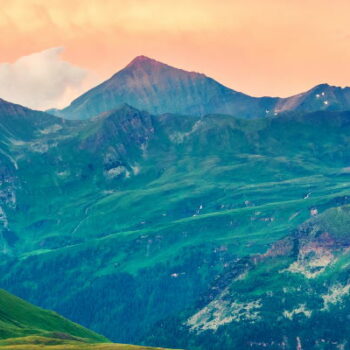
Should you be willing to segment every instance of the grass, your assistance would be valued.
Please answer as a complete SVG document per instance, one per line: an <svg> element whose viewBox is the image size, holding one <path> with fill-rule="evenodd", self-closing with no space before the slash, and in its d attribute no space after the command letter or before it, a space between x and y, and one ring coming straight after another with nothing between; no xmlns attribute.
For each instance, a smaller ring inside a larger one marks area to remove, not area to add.
<svg viewBox="0 0 350 350"><path fill-rule="evenodd" d="M32 335L41 335L50 332L58 332L83 339L86 342L107 342L106 338L64 318L56 313L39 308L30 304L19 298L10 294L3 290L0 290L0 339L15 338Z"/></svg>
<svg viewBox="0 0 350 350"><path fill-rule="evenodd" d="M23 300L12 295L3 290L0 290L0 349L20 349L33 350L47 348L61 350L76 350L80 349L89 350L150 350L155 348L141 346L137 346L122 344L112 344L104 337L83 327L64 318L56 313L42 309L28 303Z"/></svg>
<svg viewBox="0 0 350 350"><path fill-rule="evenodd" d="M29 337L17 338L12 338L0 341L0 348L4 350L39 350L43 349L60 350L152 350L161 349L166 350L163 348L157 348L142 346L138 346L122 344L105 343L91 344L84 342L85 341L70 339L72 340L67 340L56 338L45 337L35 336L27 336Z"/></svg>

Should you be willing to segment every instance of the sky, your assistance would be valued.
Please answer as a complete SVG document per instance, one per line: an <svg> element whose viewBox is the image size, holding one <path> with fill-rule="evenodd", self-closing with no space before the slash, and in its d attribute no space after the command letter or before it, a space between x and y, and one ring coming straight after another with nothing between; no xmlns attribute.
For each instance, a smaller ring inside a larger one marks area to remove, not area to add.
<svg viewBox="0 0 350 350"><path fill-rule="evenodd" d="M135 56L144 55L186 70L201 72L236 90L255 96L289 96L309 89L317 84L326 82L333 85L350 86L350 29L349 22L350 0L93 0L0 0L0 97L32 108L43 109L54 107L61 108L89 88L106 79L129 63Z"/></svg>

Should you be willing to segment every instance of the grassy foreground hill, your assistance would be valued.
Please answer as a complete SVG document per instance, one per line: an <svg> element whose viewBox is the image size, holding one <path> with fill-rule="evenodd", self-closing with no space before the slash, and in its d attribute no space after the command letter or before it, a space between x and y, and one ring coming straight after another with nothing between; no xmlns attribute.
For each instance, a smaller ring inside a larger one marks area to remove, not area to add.
<svg viewBox="0 0 350 350"><path fill-rule="evenodd" d="M95 350L144 350L153 348L119 344L114 344L108 343L108 339L96 333L66 319L55 312L44 310L8 293L4 290L0 290L0 349L22 349L31 350L49 348L59 350L63 349L68 350L88 349Z"/></svg>

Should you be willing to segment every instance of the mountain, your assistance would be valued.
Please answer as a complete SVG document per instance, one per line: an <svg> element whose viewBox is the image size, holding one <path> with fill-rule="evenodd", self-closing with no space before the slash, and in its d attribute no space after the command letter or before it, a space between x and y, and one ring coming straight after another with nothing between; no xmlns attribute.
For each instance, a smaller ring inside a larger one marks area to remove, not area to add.
<svg viewBox="0 0 350 350"><path fill-rule="evenodd" d="M18 161L28 153L32 152L38 154L43 152L50 147L54 147L55 143L51 135L56 135L58 139L67 137L61 133L62 131L70 133L75 123L55 117L46 113L32 110L19 105L13 104L0 99L0 246L2 251L7 251L8 247L7 242L15 242L17 237L8 227L8 219L4 208L16 209L16 189L22 185L20 175L22 169L19 168ZM44 167L41 171L45 171Z"/></svg>
<svg viewBox="0 0 350 350"><path fill-rule="evenodd" d="M238 116L249 118L265 115L268 108L276 101L272 98L255 98L235 91L224 86L202 74L190 72L175 68L144 56L139 56L105 82L89 91L73 101L71 105L61 111L57 115L70 119L87 119L115 108L121 104L126 103L139 109L146 110L154 114L169 113L202 115L212 113L232 114Z"/></svg>
<svg viewBox="0 0 350 350"><path fill-rule="evenodd" d="M46 128L53 127L61 127L61 125L67 123L66 121L46 113L37 111L15 104L10 103L4 100L0 99L0 127L2 131L1 137L5 137L10 138L14 136L24 141L34 137L35 133L44 132Z"/></svg>
<svg viewBox="0 0 350 350"><path fill-rule="evenodd" d="M264 97L259 98L249 96L226 87L203 74L181 70L159 62L153 59L143 56L139 56L105 82L87 92L72 102L70 106L62 110L49 110L54 114L67 119L88 119L99 114L116 108L120 105L125 103L154 114L170 113L202 116L208 114L226 114L241 118L256 118L270 116L276 116L283 112L294 111L311 112L321 110L335 110L342 111L350 109L350 88L343 88L331 86L324 84L319 85L306 92L286 98Z"/></svg>
<svg viewBox="0 0 350 350"><path fill-rule="evenodd" d="M6 142L7 151L17 166L8 164L9 173L0 185L1 256L0 265L0 286L42 307L49 308L117 342L198 350L259 349L326 349L346 347L349 330L348 316L350 311L349 294L349 210L350 112L320 111L311 113L285 112L282 118L271 117L249 120L215 114L203 116L167 114L156 115L125 104L86 121L51 120L62 128L40 127L50 115L39 113L25 142ZM22 130L13 129L12 139L22 140ZM27 120L25 115L16 115L19 120Z"/></svg>
<svg viewBox="0 0 350 350"><path fill-rule="evenodd" d="M77 349L106 350L153 350L149 347L135 346L109 343L105 337L99 335L64 318L56 313L39 308L28 303L21 299L10 294L3 290L0 290L0 349L28 349L32 350L45 348L64 349L79 350Z"/></svg>
<svg viewBox="0 0 350 350"><path fill-rule="evenodd" d="M327 84L320 84L308 91L297 95L279 100L274 108L275 113L282 113L288 111L296 111L311 112L321 110L337 110L339 111L350 110L350 88L348 87L343 88L329 85Z"/></svg>

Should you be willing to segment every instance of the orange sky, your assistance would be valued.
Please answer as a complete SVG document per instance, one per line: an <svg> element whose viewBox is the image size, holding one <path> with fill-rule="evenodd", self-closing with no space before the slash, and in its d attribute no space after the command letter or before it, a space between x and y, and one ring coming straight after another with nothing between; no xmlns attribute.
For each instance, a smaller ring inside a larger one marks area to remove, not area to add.
<svg viewBox="0 0 350 350"><path fill-rule="evenodd" d="M13 62L23 56L54 47L64 47L63 59L75 65L96 73L100 81L123 67L135 56L142 54L181 68L203 72L230 87L254 95L275 95L284 96L303 91L319 83L326 82L337 85L350 85L350 0L154 0L0 0L0 63Z"/></svg>

